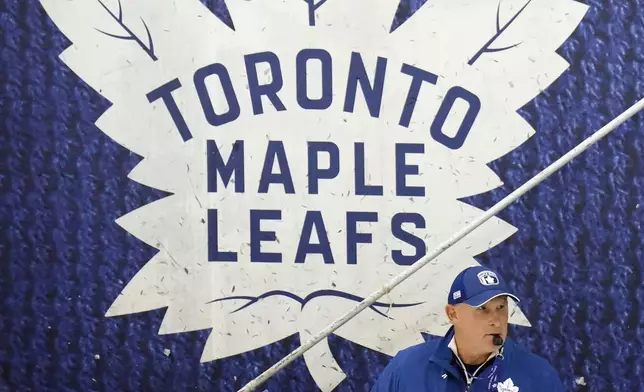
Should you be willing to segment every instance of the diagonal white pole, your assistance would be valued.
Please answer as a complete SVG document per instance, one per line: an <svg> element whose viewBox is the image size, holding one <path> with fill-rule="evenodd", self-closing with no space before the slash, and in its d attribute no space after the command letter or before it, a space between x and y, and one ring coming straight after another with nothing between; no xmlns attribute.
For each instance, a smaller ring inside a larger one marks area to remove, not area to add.
<svg viewBox="0 0 644 392"><path fill-rule="evenodd" d="M562 167L644 108L644 98L635 104L560 158L496 204L483 214L444 242L437 248L420 259L409 268L405 270L342 316L315 335L303 345L289 354L243 387L238 392L251 392L273 375L344 324L360 312L371 305L384 295L388 293L399 284L438 256L468 234L501 211L524 194L539 184Z"/></svg>

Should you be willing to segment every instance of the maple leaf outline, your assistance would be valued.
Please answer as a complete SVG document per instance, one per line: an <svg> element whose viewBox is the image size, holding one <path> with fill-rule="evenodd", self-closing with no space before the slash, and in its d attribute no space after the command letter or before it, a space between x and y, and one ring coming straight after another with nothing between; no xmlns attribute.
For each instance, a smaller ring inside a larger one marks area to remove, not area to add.
<svg viewBox="0 0 644 392"><path fill-rule="evenodd" d="M283 266L213 265L203 261L190 245L204 243L195 239L204 220L202 209L228 203L234 195L222 193L216 201L205 192L201 161L195 158L202 154L210 127L192 126L193 140L183 141L160 101L151 103L146 94L178 74L177 100L183 102L192 74L196 64L213 63L212 53L218 53L222 62L240 63L229 55L258 36L275 38L270 42L301 47L310 39L321 40L318 30L330 41L362 49L363 53L380 53L391 59L399 59L442 76L431 94L446 95L445 85L457 83L479 91L478 79L495 86L494 97L482 97L485 106L498 105L495 114L505 122L489 126L485 134L473 131L457 157L428 142L425 147L437 158L425 163L419 177L433 173L432 185L440 184L445 196L437 206L429 206L425 215L441 222L442 210L453 212L444 229L420 235L430 248L478 215L481 211L457 200L489 191L503 184L485 164L510 152L531 137L535 130L514 112L550 84L568 67L555 50L570 34L588 8L573 1L559 2L548 9L550 0L534 0L505 32L523 44L510 51L494 52L482 57L470 68L462 68L478 48L468 43L488 21L465 20L469 15L457 11L467 2L432 0L432 7L425 6L392 33L382 26L390 26L398 4L393 1L326 2L316 10L316 27L309 26L307 2L300 0L278 2L228 1L228 7L236 28L234 32L197 1L174 2L145 0L128 4L128 16L144 20L147 33L155 32L154 55L158 61L149 61L152 44L135 46L105 34L120 18L97 2L58 2L54 0L40 0L49 16L73 44L62 53L61 59L88 84L114 104L96 122L97 127L117 143L143 157L128 178L171 195L132 211L116 221L122 228L160 251L127 283L106 314L110 317L167 308L159 334L211 329L201 361L209 361L249 351L296 333L304 340L355 303L342 298L318 297L303 307L292 306L292 299L277 295L261 299L263 306L242 306L275 288L302 298L317 291L330 289L323 280L315 281L305 269L291 270ZM417 304L427 310L420 312L391 307L386 318L376 312L362 312L337 332L338 336L391 355L410 344L422 342L421 332L439 334L447 327L439 311L444 285L459 269L477 262L472 258L514 234L515 229L501 220L493 220L474 237L455 247L390 293L386 304ZM392 243L372 251L375 275L354 289L355 279L342 278L352 273L341 265L332 270L338 275L337 289L363 298L402 269L387 258ZM324 390L332 390L344 377L324 340L304 357L316 383ZM523 26L566 13L566 19L534 38ZM225 130L218 143L233 146L235 137L255 125L241 121ZM418 132L434 110L425 102L425 113L414 113L408 130ZM388 114L384 104L380 122L396 124L399 116ZM393 85L408 86L409 78L387 75ZM417 208L414 200L399 201L400 210ZM471 27L471 37L456 30L459 21ZM358 140L369 140L372 136L352 127ZM509 64L496 58L509 52L516 58ZM477 5L498 11L498 3L489 1ZM209 47L196 51L185 42L197 42ZM115 9L116 1L100 0L108 9ZM255 287L265 279L269 280L269 290ZM328 362L316 362L313 354L325 355ZM330 131L329 139L341 140L343 135ZM370 115L358 107L352 117ZM271 131L266 137L292 137ZM371 198L355 202L370 208ZM299 288L279 275L292 276ZM303 205L314 205L314 200L302 200ZM386 47L372 47L378 42L386 42ZM239 252L249 250L243 245L234 249ZM450 44L449 56L441 49ZM433 19L442 12L450 17ZM230 300L207 303L227 296ZM356 195L342 195L348 200Z"/></svg>

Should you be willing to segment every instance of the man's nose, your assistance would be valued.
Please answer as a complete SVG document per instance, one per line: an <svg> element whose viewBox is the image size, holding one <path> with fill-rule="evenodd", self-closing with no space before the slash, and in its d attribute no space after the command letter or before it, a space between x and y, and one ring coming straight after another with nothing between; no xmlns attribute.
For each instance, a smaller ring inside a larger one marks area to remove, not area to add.
<svg viewBox="0 0 644 392"><path fill-rule="evenodd" d="M494 327L499 327L501 324L501 314L500 316L499 312L493 312L491 317L490 320L490 325Z"/></svg>

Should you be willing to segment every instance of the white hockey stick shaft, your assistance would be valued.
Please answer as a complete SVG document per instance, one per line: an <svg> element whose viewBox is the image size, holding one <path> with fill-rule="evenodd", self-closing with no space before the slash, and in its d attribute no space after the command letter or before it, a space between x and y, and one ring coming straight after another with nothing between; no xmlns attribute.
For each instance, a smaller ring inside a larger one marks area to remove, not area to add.
<svg viewBox="0 0 644 392"><path fill-rule="evenodd" d="M435 249L427 254L362 301L341 317L329 325L311 338L304 344L289 354L243 387L239 392L248 392L252 391L276 373L351 319L360 312L371 305L384 295L388 293L395 287L445 251L461 239L501 211L524 194L539 184L587 149L644 108L644 98L636 103L567 153L496 204L479 217L474 220Z"/></svg>

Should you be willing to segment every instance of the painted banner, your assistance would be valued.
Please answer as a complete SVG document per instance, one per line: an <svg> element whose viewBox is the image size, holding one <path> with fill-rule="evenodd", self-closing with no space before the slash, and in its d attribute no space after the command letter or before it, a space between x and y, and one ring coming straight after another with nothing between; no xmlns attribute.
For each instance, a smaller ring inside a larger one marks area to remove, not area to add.
<svg viewBox="0 0 644 392"><path fill-rule="evenodd" d="M4 0L0 5L1 51L0 218L1 298L0 389L14 391L236 390L364 299L642 96L644 13L638 1L584 4L573 0L428 0L425 4L382 0L221 0ZM408 279L261 386L269 391L368 391L392 355L450 327L443 311L452 279L466 266L482 264L498 269L523 300L511 308L511 333L519 342L551 362L570 390L636 390L644 385L640 351L643 341L641 198L643 139L637 117Z"/></svg>

